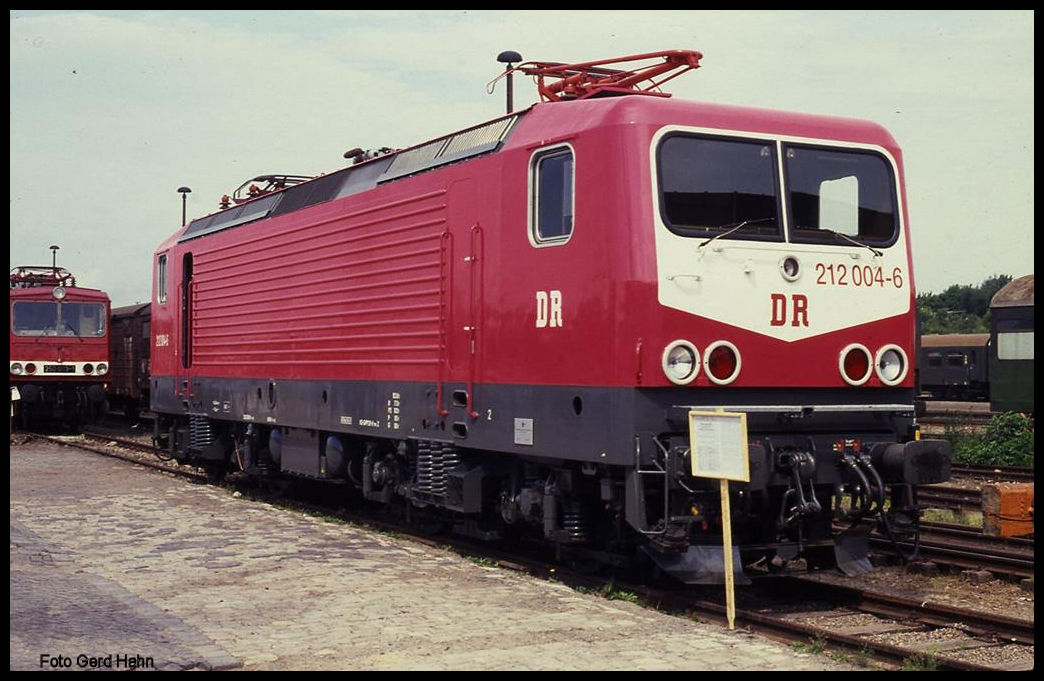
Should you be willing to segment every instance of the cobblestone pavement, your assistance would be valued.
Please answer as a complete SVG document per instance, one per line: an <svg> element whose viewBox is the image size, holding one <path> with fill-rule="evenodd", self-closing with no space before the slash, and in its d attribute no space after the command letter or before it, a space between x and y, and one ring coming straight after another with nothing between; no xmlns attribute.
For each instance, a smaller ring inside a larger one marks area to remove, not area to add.
<svg viewBox="0 0 1044 681"><path fill-rule="evenodd" d="M10 447L11 574L10 579L11 669L152 667L162 669L326 670L845 670L825 657L798 654L785 645L758 636L667 615L629 603L576 592L566 586L476 564L451 552L233 496L225 491L74 449L33 442Z"/></svg>

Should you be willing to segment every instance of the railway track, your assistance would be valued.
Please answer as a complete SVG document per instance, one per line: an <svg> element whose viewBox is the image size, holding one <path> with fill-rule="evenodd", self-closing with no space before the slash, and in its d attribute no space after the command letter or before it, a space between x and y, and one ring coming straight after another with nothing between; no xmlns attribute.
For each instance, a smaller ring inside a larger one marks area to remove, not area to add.
<svg viewBox="0 0 1044 681"><path fill-rule="evenodd" d="M116 435L105 431L89 429L84 429L79 436L64 436L40 434L32 434L33 436L67 446L72 446L106 456L123 460L128 462L202 482L209 481L204 471L195 467L180 465L175 461L162 458L161 451L150 444Z"/></svg>
<svg viewBox="0 0 1044 681"><path fill-rule="evenodd" d="M817 582L813 577L774 576L755 579L755 586L741 591L741 603L736 612L737 626L798 645L820 645L897 668L914 659L929 659L935 668L950 670L990 670L1022 668L1032 664L1033 624L1025 621ZM720 596L721 587L694 588L676 584L662 586L625 582L572 570L545 556L447 534L435 536L387 519L386 514L352 513L294 499L292 507L407 536L414 540L450 549L466 556L480 556L483 563L523 572L542 578L552 577L581 590L601 592L611 598L634 595L651 606L725 624L725 606ZM49 438L56 441L199 481L206 481L205 472L156 458L156 450L147 444L102 431L93 431L80 438ZM1001 662L990 662L990 653L996 653Z"/></svg>
<svg viewBox="0 0 1044 681"><path fill-rule="evenodd" d="M981 489L943 485L930 485L917 487L917 499L918 503L931 508L947 509L960 512L968 510L975 511L981 511L982 505L982 494Z"/></svg>
<svg viewBox="0 0 1044 681"><path fill-rule="evenodd" d="M805 577L773 577L757 585L753 594L759 603L737 609L737 624L788 640L801 640L866 656L902 668L912 660L930 658L934 669L972 671L1032 668L1033 623L890 595L824 583L813 576ZM702 612L724 617L724 606L717 600L686 595L680 598Z"/></svg>
<svg viewBox="0 0 1044 681"><path fill-rule="evenodd" d="M1032 537L997 537L984 534L981 526L934 522L923 522L918 555L920 559L929 560L937 564L960 570L985 570L1009 579L1024 579L1034 576L1034 541ZM974 487L961 487L949 485L932 485L917 488L917 502L926 507L950 510L958 513L982 511L982 489ZM872 544L882 551L888 543L884 537L873 537ZM913 550L913 542L899 540L899 547L908 552Z"/></svg>
<svg viewBox="0 0 1044 681"><path fill-rule="evenodd" d="M1033 544L1030 539L1028 546L996 545L986 542L984 536L968 539L956 540L951 536L935 534L930 531L922 531L918 548L917 559L955 570L986 571L998 577L1014 580L1033 577L1035 561ZM871 546L884 556L894 548L890 539L876 535L871 537ZM898 547L907 553L912 553L915 544L911 541L898 540Z"/></svg>
<svg viewBox="0 0 1044 681"><path fill-rule="evenodd" d="M997 481L1026 482L1034 482L1034 469L1023 467L1008 467L970 464L953 464L951 468L951 474L958 477L979 478L984 478Z"/></svg>
<svg viewBox="0 0 1044 681"><path fill-rule="evenodd" d="M836 659L867 658L896 669L927 662L935 669L961 671L1029 670L1033 664L1034 622L979 612L894 595L825 583L812 576L771 576L757 579L737 594L740 603L735 612L735 626L810 650L832 648ZM559 570L554 577L578 588L601 592L611 598L636 596L652 607L727 625L727 613L720 587L652 586L583 575ZM529 558L512 555L497 560L498 565L539 575L556 570Z"/></svg>

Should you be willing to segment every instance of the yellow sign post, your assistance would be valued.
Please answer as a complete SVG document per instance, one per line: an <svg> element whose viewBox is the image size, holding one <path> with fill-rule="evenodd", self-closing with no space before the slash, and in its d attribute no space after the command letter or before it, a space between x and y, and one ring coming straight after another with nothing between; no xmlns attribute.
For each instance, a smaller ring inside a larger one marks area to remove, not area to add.
<svg viewBox="0 0 1044 681"><path fill-rule="evenodd" d="M726 593L726 608L729 630L735 629L735 602L729 481L749 482L749 462L747 440L746 413L726 412L720 408L714 411L699 411L693 410L689 412L690 454L691 473L695 477L718 479L720 483L722 522L724 570Z"/></svg>

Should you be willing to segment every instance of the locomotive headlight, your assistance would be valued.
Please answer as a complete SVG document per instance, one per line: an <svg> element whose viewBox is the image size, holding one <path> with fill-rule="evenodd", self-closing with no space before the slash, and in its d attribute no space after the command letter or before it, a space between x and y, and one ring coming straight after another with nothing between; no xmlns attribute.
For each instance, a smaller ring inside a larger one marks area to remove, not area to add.
<svg viewBox="0 0 1044 681"><path fill-rule="evenodd" d="M741 367L741 360L739 352L735 345L727 341L715 341L706 349L704 361L708 377L715 383L721 385L731 383L739 374Z"/></svg>
<svg viewBox="0 0 1044 681"><path fill-rule="evenodd" d="M674 383L680 385L685 385L691 382L697 375L700 367L700 356L698 351L692 343L684 340L676 340L666 346L662 358L662 368L667 378Z"/></svg>
<svg viewBox="0 0 1044 681"><path fill-rule="evenodd" d="M66 292L65 288L61 286L56 286L52 291L53 297L57 300L63 300L66 296Z"/></svg>
<svg viewBox="0 0 1044 681"><path fill-rule="evenodd" d="M855 343L847 346L842 350L839 356L839 370L845 381L851 385L856 386L864 384L870 377L872 372L871 355L869 350L861 344Z"/></svg>
<svg viewBox="0 0 1044 681"><path fill-rule="evenodd" d="M99 375L107 373L108 368L105 362L97 364L96 371Z"/></svg>
<svg viewBox="0 0 1044 681"><path fill-rule="evenodd" d="M93 365L89 363L87 363L83 365L83 371L84 373L89 375L89 374L93 373L94 369Z"/></svg>
<svg viewBox="0 0 1044 681"><path fill-rule="evenodd" d="M875 360L875 368L878 376L883 383L890 386L898 384L905 378L908 368L908 362L905 352L898 345L886 345L878 350Z"/></svg>
<svg viewBox="0 0 1044 681"><path fill-rule="evenodd" d="M23 371L22 363L15 362L10 365L10 373L14 375L21 375Z"/></svg>

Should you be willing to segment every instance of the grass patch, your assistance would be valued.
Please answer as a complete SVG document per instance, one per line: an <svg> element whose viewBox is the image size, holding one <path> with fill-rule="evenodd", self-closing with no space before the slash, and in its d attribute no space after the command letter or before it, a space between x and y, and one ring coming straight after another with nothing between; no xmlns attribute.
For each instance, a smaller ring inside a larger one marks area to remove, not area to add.
<svg viewBox="0 0 1044 681"><path fill-rule="evenodd" d="M937 657L937 651L933 650L929 650L924 652L916 654L904 660L899 671L936 671L939 665L939 661Z"/></svg>
<svg viewBox="0 0 1044 681"><path fill-rule="evenodd" d="M633 592L621 590L616 588L612 579L602 588L601 595L610 600L621 600L633 603L639 603L640 597Z"/></svg>
<svg viewBox="0 0 1044 681"><path fill-rule="evenodd" d="M848 661L853 664L860 667L869 667L871 656L868 648L864 647L858 651L848 656Z"/></svg>
<svg viewBox="0 0 1044 681"><path fill-rule="evenodd" d="M959 524L974 527L981 527L983 520L982 513L963 510L941 509L927 508L922 511L922 520L928 522L939 522Z"/></svg>
<svg viewBox="0 0 1044 681"><path fill-rule="evenodd" d="M492 559L480 556L464 555L465 558L473 563L482 567L495 568L499 568L500 566L498 562Z"/></svg>
<svg viewBox="0 0 1044 681"><path fill-rule="evenodd" d="M827 643L826 638L820 635L816 635L807 642L795 642L790 646L795 652L807 654L821 654L826 648Z"/></svg>
<svg viewBox="0 0 1044 681"><path fill-rule="evenodd" d="M975 432L955 426L947 426L943 437L951 442L954 463L958 463L1000 466L1009 466L1034 467L1034 442L1033 419L1025 414L1011 412L992 416L985 427Z"/></svg>

